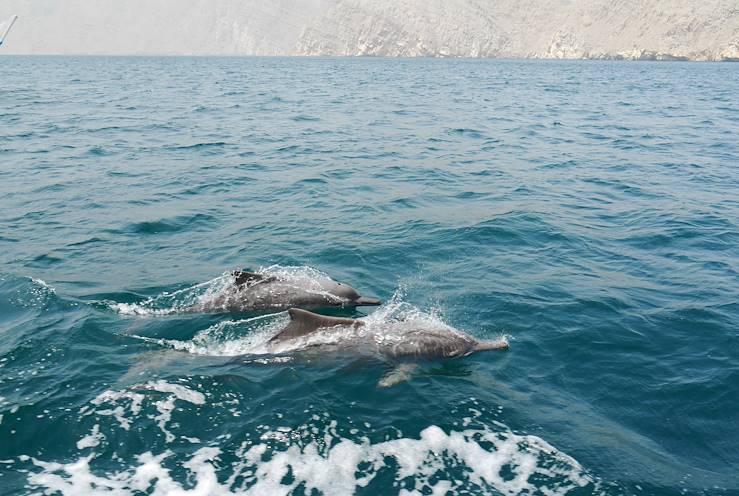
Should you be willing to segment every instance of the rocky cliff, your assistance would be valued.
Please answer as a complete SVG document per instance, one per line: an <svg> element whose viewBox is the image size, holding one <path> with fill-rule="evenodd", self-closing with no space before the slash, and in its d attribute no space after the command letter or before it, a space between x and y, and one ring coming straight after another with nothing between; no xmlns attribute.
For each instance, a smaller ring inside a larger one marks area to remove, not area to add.
<svg viewBox="0 0 739 496"><path fill-rule="evenodd" d="M714 60L739 60L739 0L488 0L276 0L269 2L254 0L129 0L122 2L115 0L5 0L0 6L0 17L16 12L20 17L5 53L199 54L393 56L545 58L563 59Z"/></svg>

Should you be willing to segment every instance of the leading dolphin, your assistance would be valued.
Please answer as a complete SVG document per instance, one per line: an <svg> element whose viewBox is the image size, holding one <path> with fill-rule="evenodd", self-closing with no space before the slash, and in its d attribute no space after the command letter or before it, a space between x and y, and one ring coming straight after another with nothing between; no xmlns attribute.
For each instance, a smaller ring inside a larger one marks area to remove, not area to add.
<svg viewBox="0 0 739 496"><path fill-rule="evenodd" d="M308 308L373 306L381 304L378 298L362 296L351 286L326 278L306 279L285 277L240 271L232 273L234 282L214 297L205 299L189 308L189 312L246 312L270 310L284 310L293 307Z"/></svg>
<svg viewBox="0 0 739 496"><path fill-rule="evenodd" d="M360 351L371 351L393 359L445 359L466 356L476 352L509 348L505 340L495 342L479 341L468 334L448 327L432 327L398 324L389 329L385 326L367 325L364 321L355 319L324 316L300 309L293 308L288 311L291 320L288 325L270 339L267 348L277 353L290 349L292 344L299 340L306 346L334 345L339 344L343 347L354 348ZM321 337L312 342L311 337ZM333 332L337 339L330 339Z"/></svg>

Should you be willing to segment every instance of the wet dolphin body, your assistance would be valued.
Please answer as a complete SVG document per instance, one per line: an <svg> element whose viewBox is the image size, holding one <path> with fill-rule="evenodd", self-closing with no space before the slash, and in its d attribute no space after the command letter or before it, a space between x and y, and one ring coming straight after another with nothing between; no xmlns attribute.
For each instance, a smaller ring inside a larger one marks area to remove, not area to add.
<svg viewBox="0 0 739 496"><path fill-rule="evenodd" d="M215 297L190 307L190 312L242 312L272 310L283 310L294 307L299 308L313 308L367 306L380 305L380 299L362 296L353 287L327 278L309 282L303 282L299 280L285 279L279 277L240 271L234 272L234 284Z"/></svg>
<svg viewBox="0 0 739 496"><path fill-rule="evenodd" d="M382 334L380 329L373 331L361 320L325 316L294 308L288 311L291 319L290 323L268 341L268 348L277 352L292 340L307 338L319 331L336 329L342 333L341 341L344 346L357 348L361 351L372 351L393 359L445 359L466 356L479 351L505 349L509 347L505 341L495 342L479 341L466 333L446 328L407 328L397 329L389 335Z"/></svg>

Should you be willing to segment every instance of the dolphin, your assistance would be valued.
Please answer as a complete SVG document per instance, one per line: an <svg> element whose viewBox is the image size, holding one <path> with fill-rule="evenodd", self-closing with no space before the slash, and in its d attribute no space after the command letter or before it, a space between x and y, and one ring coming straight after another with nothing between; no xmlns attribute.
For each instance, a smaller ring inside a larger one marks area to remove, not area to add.
<svg viewBox="0 0 739 496"><path fill-rule="evenodd" d="M189 308L188 312L208 312L212 313L229 312L246 312L272 310L282 311L292 307L307 308L374 306L381 304L380 299L360 295L357 290L347 285L327 278L312 280L293 279L235 270L233 283L214 297L205 299Z"/></svg>
<svg viewBox="0 0 739 496"><path fill-rule="evenodd" d="M367 325L363 320L326 316L295 308L288 309L290 320L289 324L272 337L267 344L268 349L276 353L293 348L292 344L298 343L307 346L318 346L328 344L340 344L345 347L352 347L364 351L374 352L392 359L447 359L466 356L476 352L509 348L505 340L495 342L479 341L466 333L446 327L432 328L424 328L413 326L394 325L389 333L383 326ZM326 339L317 339L312 342L310 337L325 333ZM330 339L332 333L339 339Z"/></svg>

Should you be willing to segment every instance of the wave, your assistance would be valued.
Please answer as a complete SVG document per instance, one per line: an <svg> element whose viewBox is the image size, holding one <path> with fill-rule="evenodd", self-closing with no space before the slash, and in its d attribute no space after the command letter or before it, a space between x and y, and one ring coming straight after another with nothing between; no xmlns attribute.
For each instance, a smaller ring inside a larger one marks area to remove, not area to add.
<svg viewBox="0 0 739 496"><path fill-rule="evenodd" d="M306 420L301 425L263 425L255 432L247 432L233 442L210 445L186 434L185 429L171 419L173 411L185 410L191 413L208 407L209 395L185 384L159 380L101 393L81 410L81 420L93 418L96 423L76 444L80 457L67 463L51 462L25 455L8 462L20 465L31 490L67 494L83 494L91 487L117 494L162 494L197 487L199 494L319 494L350 495L389 478L400 494L444 494L451 490L470 493L495 492L510 495L525 493L566 494L573 490L593 493L600 484L574 459L537 436L515 433L503 423L492 419L484 407L474 402L454 409L461 421L449 429L430 423L411 436L396 429L394 436L374 431L369 423L358 425L325 413L304 412ZM105 454L115 443L116 431L133 429L152 422L165 434L165 444L178 443L176 448L152 448L125 461L118 459L117 468L111 470ZM117 422L106 423L112 416Z"/></svg>
<svg viewBox="0 0 739 496"><path fill-rule="evenodd" d="M42 279L30 277L16 277L12 276L8 277L0 276L0 294L6 295L0 302L0 314L3 310L10 311L10 307L21 308L37 308L41 309L45 308L53 302L58 300L55 288ZM6 309L5 304L9 305Z"/></svg>

